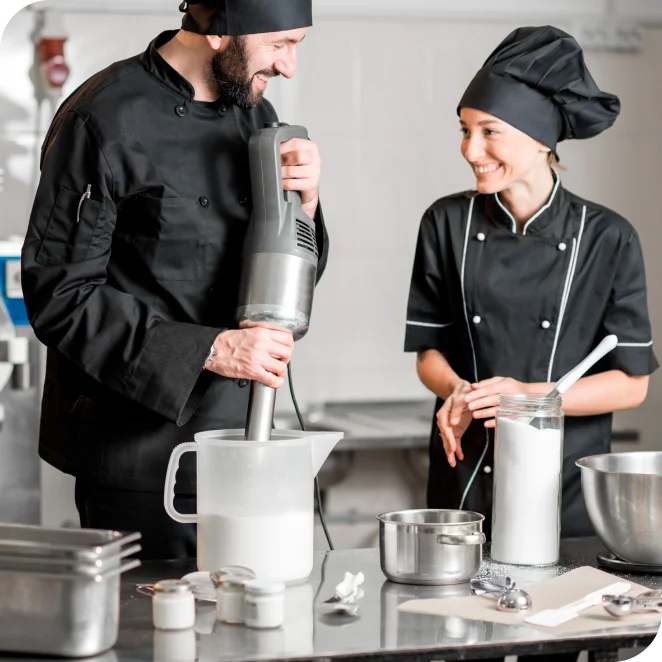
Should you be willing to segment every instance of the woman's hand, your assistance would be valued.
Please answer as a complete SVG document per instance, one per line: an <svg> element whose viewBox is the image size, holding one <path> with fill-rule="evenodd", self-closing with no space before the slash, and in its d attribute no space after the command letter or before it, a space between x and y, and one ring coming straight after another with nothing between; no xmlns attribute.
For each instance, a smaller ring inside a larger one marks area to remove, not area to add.
<svg viewBox="0 0 662 662"><path fill-rule="evenodd" d="M464 459L461 443L461 439L472 421L472 413L467 409L466 396L472 392L472 388L469 382L462 380L454 389L437 414L437 423L448 461L451 467L456 467L456 455L459 460Z"/></svg>
<svg viewBox="0 0 662 662"><path fill-rule="evenodd" d="M465 398L470 412L475 419L483 419L485 428L494 428L496 424L494 419L498 405L498 396L502 393L523 393L528 392L528 385L511 378L498 377L494 377L471 385L472 392Z"/></svg>

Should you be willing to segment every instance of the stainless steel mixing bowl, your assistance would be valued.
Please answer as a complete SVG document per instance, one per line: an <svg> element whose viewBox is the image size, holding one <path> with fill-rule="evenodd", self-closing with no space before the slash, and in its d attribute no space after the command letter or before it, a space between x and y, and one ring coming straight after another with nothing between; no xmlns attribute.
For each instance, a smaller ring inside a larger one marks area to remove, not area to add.
<svg viewBox="0 0 662 662"><path fill-rule="evenodd" d="M623 560L636 563L662 565L662 452L631 452L596 455L580 459L575 463L581 468L583 496L589 516L599 538L610 551Z"/></svg>

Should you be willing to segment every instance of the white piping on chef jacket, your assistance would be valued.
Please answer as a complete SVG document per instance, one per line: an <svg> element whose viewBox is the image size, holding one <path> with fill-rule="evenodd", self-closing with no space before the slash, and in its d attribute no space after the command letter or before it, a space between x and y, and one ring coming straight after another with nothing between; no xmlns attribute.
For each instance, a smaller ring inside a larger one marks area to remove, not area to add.
<svg viewBox="0 0 662 662"><path fill-rule="evenodd" d="M555 175L555 182L553 190L547 203L536 212L525 224L523 228L522 235L526 235L526 231L531 223L550 207L554 199L560 183L560 178ZM517 225L515 219L505 206L501 202L497 193L494 193L497 202L506 215L510 218L512 226L512 232L516 234Z"/></svg>
<svg viewBox="0 0 662 662"><path fill-rule="evenodd" d="M461 292L462 296L465 319L469 336L472 353L474 369L474 377L477 382L478 380L477 363L474 345L469 322L464 285L465 273L466 257L474 203L475 198L472 197L469 206L463 251L463 255L461 269Z"/></svg>
<svg viewBox="0 0 662 662"><path fill-rule="evenodd" d="M652 340L646 343L617 343L617 346L622 347L649 347L653 345L653 341Z"/></svg>
<svg viewBox="0 0 662 662"><path fill-rule="evenodd" d="M585 223L586 213L586 206L583 206L581 222L577 240L573 239L573 248L571 258L566 277L566 281L562 298L560 311L548 370L547 383L552 381L552 374L553 364L560 334L563 319L576 269L579 251Z"/></svg>
<svg viewBox="0 0 662 662"><path fill-rule="evenodd" d="M408 325L424 327L435 328L444 328L452 325L454 322L443 324L429 323L407 320L406 323Z"/></svg>
<svg viewBox="0 0 662 662"><path fill-rule="evenodd" d="M468 212L461 270L461 289L465 318L471 346L473 360L475 381L478 381L477 363L474 345L468 315L466 300L464 283L466 259L467 250L471 224L473 208L475 198L471 198ZM463 509L466 498L486 455L489 445L489 431L485 427L486 442L483 451L469 480L462 495L459 507L459 511Z"/></svg>

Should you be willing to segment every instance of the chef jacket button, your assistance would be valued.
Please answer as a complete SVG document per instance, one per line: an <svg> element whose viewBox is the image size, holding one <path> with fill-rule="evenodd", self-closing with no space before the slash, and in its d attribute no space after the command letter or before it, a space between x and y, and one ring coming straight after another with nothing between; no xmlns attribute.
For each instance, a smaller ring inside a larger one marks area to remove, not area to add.
<svg viewBox="0 0 662 662"><path fill-rule="evenodd" d="M248 203L248 199L247 197L243 197L239 199L239 204L243 206L246 206Z"/></svg>
<svg viewBox="0 0 662 662"><path fill-rule="evenodd" d="M223 115L226 113L227 109L228 108L224 105L219 108L219 112L222 116Z"/></svg>
<svg viewBox="0 0 662 662"><path fill-rule="evenodd" d="M480 324L482 320L480 316L479 315L475 315L472 320L474 324Z"/></svg>
<svg viewBox="0 0 662 662"><path fill-rule="evenodd" d="M184 117L186 113L186 108L182 105L178 105L175 109L176 114L181 117Z"/></svg>
<svg viewBox="0 0 662 662"><path fill-rule="evenodd" d="M557 247L559 251L565 251L567 247L566 243L562 242L560 242Z"/></svg>
<svg viewBox="0 0 662 662"><path fill-rule="evenodd" d="M476 239L481 242L483 242L484 241L486 237L484 233L481 232L476 235Z"/></svg>
<svg viewBox="0 0 662 662"><path fill-rule="evenodd" d="M541 324L541 327L544 329L549 329L551 325L551 323L547 320L543 320Z"/></svg>
<svg viewBox="0 0 662 662"><path fill-rule="evenodd" d="M491 474L492 472L492 467L490 466L485 466L483 470L485 474Z"/></svg>
<svg viewBox="0 0 662 662"><path fill-rule="evenodd" d="M241 388L245 388L248 384L249 383L248 380L244 379L240 379L238 382L238 386Z"/></svg>
<svg viewBox="0 0 662 662"><path fill-rule="evenodd" d="M202 207L206 207L209 206L209 201L207 197L202 196L199 198L199 202Z"/></svg>

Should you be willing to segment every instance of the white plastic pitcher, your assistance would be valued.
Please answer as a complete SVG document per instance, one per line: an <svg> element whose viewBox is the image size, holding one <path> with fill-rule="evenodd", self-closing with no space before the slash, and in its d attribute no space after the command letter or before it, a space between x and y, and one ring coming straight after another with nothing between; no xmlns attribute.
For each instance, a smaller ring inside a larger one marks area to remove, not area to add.
<svg viewBox="0 0 662 662"><path fill-rule="evenodd" d="M197 523L197 565L199 571L213 571L228 565L241 565L253 569L258 577L290 582L304 581L311 573L313 565L314 502L313 479L336 444L344 435L339 432L307 432L275 429L269 442L244 441L244 430L217 430L194 434L195 441L181 444L173 450L167 471L164 498L165 511L176 521L184 523ZM197 514L190 515L177 512L173 505L177 469L182 454L197 451Z"/></svg>

